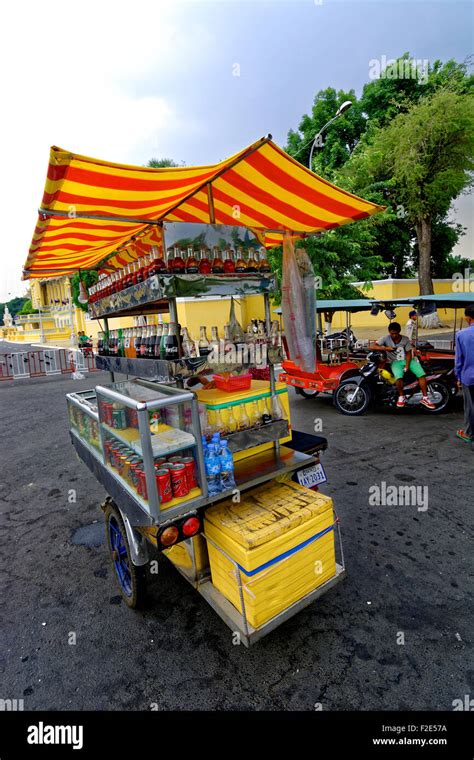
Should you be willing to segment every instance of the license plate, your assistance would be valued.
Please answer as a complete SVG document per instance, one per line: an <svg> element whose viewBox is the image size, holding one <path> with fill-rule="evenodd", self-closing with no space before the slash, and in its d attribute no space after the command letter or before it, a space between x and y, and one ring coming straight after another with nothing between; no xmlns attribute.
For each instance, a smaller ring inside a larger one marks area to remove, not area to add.
<svg viewBox="0 0 474 760"><path fill-rule="evenodd" d="M308 488L311 488L328 481L322 463L317 464L312 466L299 471L298 470L297 476L299 484Z"/></svg>

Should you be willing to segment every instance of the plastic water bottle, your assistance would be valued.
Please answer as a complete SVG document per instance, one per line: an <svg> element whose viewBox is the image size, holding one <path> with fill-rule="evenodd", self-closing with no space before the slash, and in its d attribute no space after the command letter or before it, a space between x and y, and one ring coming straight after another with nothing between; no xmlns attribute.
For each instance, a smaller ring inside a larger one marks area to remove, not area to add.
<svg viewBox="0 0 474 760"><path fill-rule="evenodd" d="M220 458L217 453L215 445L211 443L207 448L204 459L205 465L206 475L208 486L208 492L209 496L215 496L222 490L221 483L221 463Z"/></svg>
<svg viewBox="0 0 474 760"><path fill-rule="evenodd" d="M234 489L236 486L234 474L234 465L233 456L231 450L229 449L227 440L222 440L221 443L220 462L221 470L221 482L222 490Z"/></svg>
<svg viewBox="0 0 474 760"><path fill-rule="evenodd" d="M211 441L212 445L215 445L217 454L221 453L220 452L221 446L220 432L215 432L217 433L213 433Z"/></svg>

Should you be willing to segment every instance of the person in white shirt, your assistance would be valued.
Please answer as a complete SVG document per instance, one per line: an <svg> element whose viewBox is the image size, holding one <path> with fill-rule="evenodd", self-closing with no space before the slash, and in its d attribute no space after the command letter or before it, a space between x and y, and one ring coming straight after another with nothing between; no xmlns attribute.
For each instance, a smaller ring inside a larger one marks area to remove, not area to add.
<svg viewBox="0 0 474 760"><path fill-rule="evenodd" d="M414 328L416 324L418 316L416 310L411 310L409 313L409 318L406 324L405 329L405 333L407 337L408 337L410 341L412 340Z"/></svg>

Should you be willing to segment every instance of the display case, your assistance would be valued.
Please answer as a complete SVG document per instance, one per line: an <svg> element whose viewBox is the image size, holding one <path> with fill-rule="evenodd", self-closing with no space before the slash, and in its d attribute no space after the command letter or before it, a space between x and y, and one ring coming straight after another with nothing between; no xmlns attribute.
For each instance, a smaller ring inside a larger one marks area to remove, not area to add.
<svg viewBox="0 0 474 760"><path fill-rule="evenodd" d="M71 432L76 436L91 453L102 460L103 456L102 444L99 425L99 421L95 389L81 392L73 393L67 395L67 406Z"/></svg>
<svg viewBox="0 0 474 760"><path fill-rule="evenodd" d="M200 505L207 496L207 488L202 447L198 405L193 393L140 379L134 379L96 387L99 427L105 467L123 490L127 491L153 521L159 521L165 511L185 507L191 509Z"/></svg>

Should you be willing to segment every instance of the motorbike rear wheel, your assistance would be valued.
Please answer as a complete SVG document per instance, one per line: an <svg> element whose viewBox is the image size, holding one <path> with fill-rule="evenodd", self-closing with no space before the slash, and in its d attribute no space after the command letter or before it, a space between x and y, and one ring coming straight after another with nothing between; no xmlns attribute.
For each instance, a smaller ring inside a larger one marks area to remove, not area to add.
<svg viewBox="0 0 474 760"><path fill-rule="evenodd" d="M364 414L367 410L371 402L372 395L369 387L365 382L360 385L353 381L347 380L338 386L333 395L333 401L334 405L339 412L345 415L355 416Z"/></svg>

